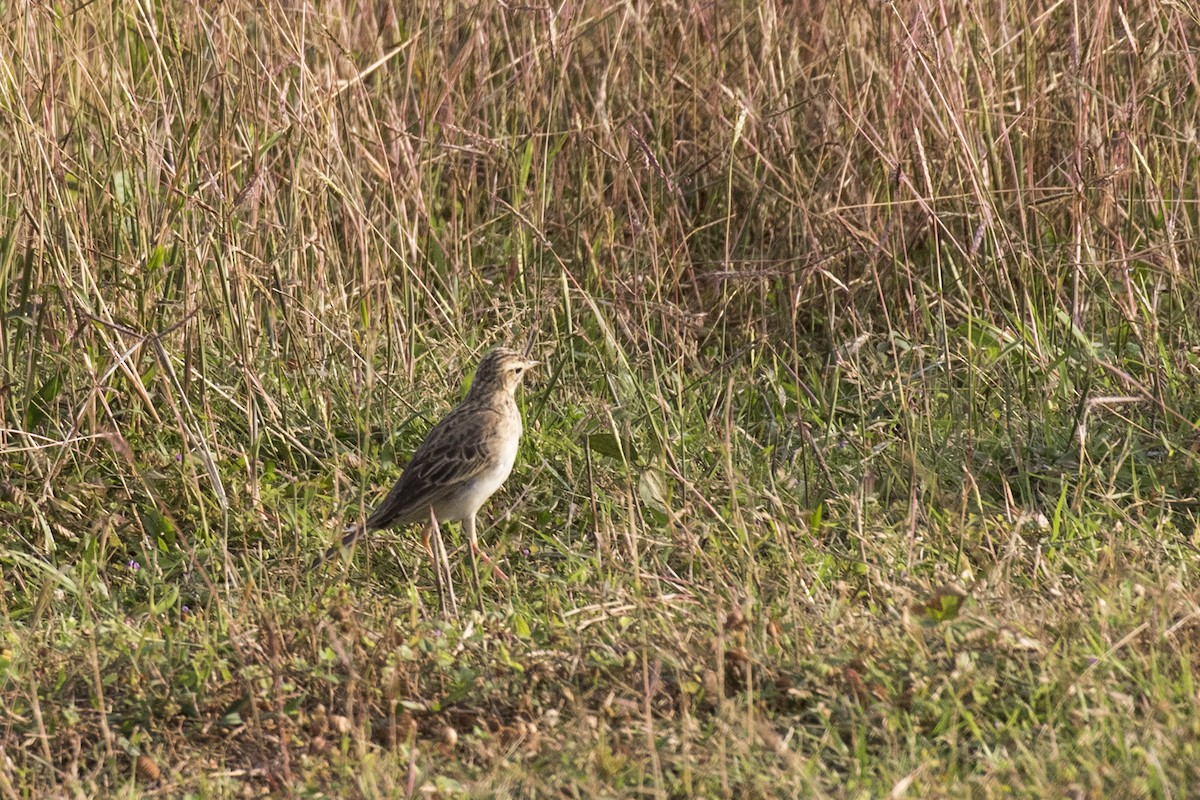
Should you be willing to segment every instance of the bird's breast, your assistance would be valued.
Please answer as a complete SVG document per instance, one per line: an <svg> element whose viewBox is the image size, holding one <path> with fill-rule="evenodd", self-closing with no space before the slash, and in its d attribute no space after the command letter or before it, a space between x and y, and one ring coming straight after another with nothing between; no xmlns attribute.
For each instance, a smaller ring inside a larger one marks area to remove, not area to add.
<svg viewBox="0 0 1200 800"><path fill-rule="evenodd" d="M493 466L481 473L474 481L476 492L483 497L481 503L501 486L510 474L514 465L519 443L517 437L512 437L510 441L504 443Z"/></svg>
<svg viewBox="0 0 1200 800"><path fill-rule="evenodd" d="M496 458L488 468L480 472L451 497L446 500L438 511L440 519L459 520L474 515L487 499L496 492L509 476L513 467L519 446L520 420L518 415L516 423L517 434L506 437L495 453Z"/></svg>

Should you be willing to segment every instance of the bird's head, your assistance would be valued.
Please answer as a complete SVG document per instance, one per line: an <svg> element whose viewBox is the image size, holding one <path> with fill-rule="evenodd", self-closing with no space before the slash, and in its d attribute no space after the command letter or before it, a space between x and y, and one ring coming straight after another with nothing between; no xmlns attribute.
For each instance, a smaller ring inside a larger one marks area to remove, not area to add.
<svg viewBox="0 0 1200 800"><path fill-rule="evenodd" d="M482 360L476 370L468 396L473 397L486 396L500 389L511 395L520 383L527 371L540 363L526 358L516 351L505 347L500 347L489 352Z"/></svg>

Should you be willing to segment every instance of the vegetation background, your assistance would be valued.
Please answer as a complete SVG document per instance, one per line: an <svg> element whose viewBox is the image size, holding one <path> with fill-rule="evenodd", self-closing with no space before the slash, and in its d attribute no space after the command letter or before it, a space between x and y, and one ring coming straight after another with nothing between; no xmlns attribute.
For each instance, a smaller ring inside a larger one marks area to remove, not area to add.
<svg viewBox="0 0 1200 800"><path fill-rule="evenodd" d="M892 797L1186 797L1200 784L1197 535L1200 350L1200 20L1195 4L1171 1L651 2L138 2L0 3L0 797ZM459 398L478 355L499 342L530 348L546 365L520 396L528 431L513 479L487 506L482 538L513 580L484 583L484 612L441 619L416 531L383 532L322 571L306 565L381 496L428 427Z"/></svg>

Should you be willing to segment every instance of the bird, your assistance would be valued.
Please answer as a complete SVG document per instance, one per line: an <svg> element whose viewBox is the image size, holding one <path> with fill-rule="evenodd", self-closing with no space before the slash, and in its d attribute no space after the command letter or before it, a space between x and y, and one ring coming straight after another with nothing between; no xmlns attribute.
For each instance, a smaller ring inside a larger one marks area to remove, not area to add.
<svg viewBox="0 0 1200 800"><path fill-rule="evenodd" d="M422 542L433 560L437 587L445 611L438 558L429 543L440 522L461 521L469 546L470 562L477 599L482 602L476 553L492 563L478 548L476 514L485 502L499 489L512 472L523 430L522 418L514 394L528 371L539 364L508 347L497 347L486 354L478 365L465 399L429 431L395 484L362 524L353 527L313 565L326 561L343 548L352 547L363 533L428 521Z"/></svg>

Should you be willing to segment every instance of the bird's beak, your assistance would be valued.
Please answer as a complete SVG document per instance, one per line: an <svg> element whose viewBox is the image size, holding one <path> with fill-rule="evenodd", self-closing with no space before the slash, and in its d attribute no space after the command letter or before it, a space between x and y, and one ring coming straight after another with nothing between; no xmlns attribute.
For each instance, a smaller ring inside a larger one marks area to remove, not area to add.
<svg viewBox="0 0 1200 800"><path fill-rule="evenodd" d="M526 360L525 365L526 369L538 366L542 363L536 360Z"/></svg>

